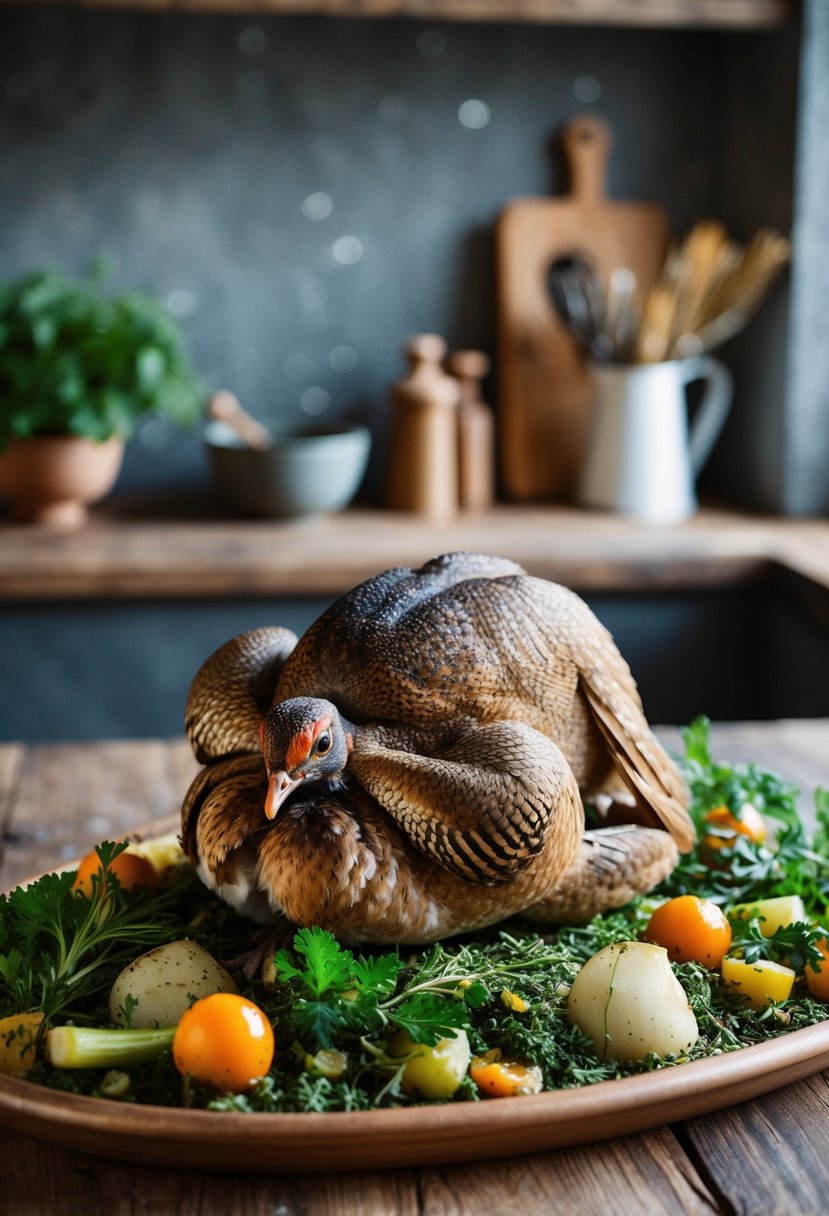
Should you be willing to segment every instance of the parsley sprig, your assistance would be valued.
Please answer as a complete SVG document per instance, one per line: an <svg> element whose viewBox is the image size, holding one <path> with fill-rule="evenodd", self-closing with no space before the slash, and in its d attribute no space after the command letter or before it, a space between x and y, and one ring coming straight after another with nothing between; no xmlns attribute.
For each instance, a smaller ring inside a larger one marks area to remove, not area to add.
<svg viewBox="0 0 829 1216"><path fill-rule="evenodd" d="M142 946L149 947L170 938L173 922L169 894L142 890L128 896L121 887L116 874L110 868L111 863L128 845L104 842L96 848L102 870L92 877L92 898L73 891L74 871L47 874L28 886L15 888L8 896L0 894L0 1015L37 1010L44 1012L44 1030L58 1017L84 1023L100 1018L96 1001L110 986L120 966L132 961Z"/></svg>
<svg viewBox="0 0 829 1216"><path fill-rule="evenodd" d="M405 1030L413 1042L434 1045L439 1038L453 1034L456 1029L470 1027L466 1007L476 1007L490 995L480 981L472 982L466 974L447 975L444 969L435 966L435 950L432 959L399 983L405 965L397 952L356 957L327 931L316 926L296 932L292 952L281 949L275 959L277 978L290 985L288 1011L299 1040L309 1039L317 1047L330 1047L343 1032L362 1037L375 1035L392 1027Z"/></svg>
<svg viewBox="0 0 829 1216"><path fill-rule="evenodd" d="M709 739L710 721L701 716L682 732L686 751L679 761L691 794L690 810L699 837L718 834L717 827L706 822L705 815L715 807L726 806L737 818L746 802L780 825L772 844L758 843L740 834L723 841L714 867L698 848L686 855L656 893L662 897L691 893L725 905L799 893L811 917L822 918L829 903L829 791L819 788L815 794L816 831L810 841L798 808L799 789L773 772L753 763L721 764L712 758Z"/></svg>

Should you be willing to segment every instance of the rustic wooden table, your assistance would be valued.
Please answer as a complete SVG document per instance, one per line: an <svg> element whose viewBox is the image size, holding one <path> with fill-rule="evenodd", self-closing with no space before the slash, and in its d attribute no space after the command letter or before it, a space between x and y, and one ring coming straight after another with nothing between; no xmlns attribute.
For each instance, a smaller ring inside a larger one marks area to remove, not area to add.
<svg viewBox="0 0 829 1216"><path fill-rule="evenodd" d="M151 1168L88 1156L27 1137L8 1125L0 1135L0 1212L15 1216L140 1213L214 1216L292 1216L296 1213L400 1216L496 1213L656 1216L661 1213L754 1213L758 1216L829 1213L829 1071L718 1113L611 1141L533 1156L453 1166L366 1172L336 1176L323 1173L286 1175L212 1173L206 1160L204 1171ZM177 740L42 746L0 745L0 813L3 825L0 886L3 890L55 862L72 860L96 842L175 811L195 767L186 742ZM717 756L755 760L779 771L806 791L829 783L829 719L818 721L716 726L713 738ZM663 731L663 739L675 747L676 732Z"/></svg>

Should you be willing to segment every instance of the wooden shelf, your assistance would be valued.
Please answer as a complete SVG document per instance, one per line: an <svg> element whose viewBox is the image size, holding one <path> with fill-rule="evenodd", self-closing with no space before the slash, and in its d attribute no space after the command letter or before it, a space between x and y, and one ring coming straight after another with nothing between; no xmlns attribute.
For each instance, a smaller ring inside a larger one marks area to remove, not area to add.
<svg viewBox="0 0 829 1216"><path fill-rule="evenodd" d="M428 21L508 22L568 25L601 25L670 28L726 28L763 29L779 27L796 19L797 0L64 0L69 6L168 12L214 13L373 18L410 18ZM54 0L28 0L29 4L50 3Z"/></svg>
<svg viewBox="0 0 829 1216"><path fill-rule="evenodd" d="M444 525L430 524L413 515L375 510L353 510L329 517L287 522L224 518L180 506L112 501L96 509L83 530L66 533L35 525L0 524L0 601L168 598L218 598L236 596L336 596L382 569L397 565L416 566L438 554L463 549L501 554L520 562L529 572L585 591L722 587L761 577L773 566L782 566L829 588L829 522L769 519L706 509L687 522L671 526L649 526L619 517L570 508L501 506L480 515L466 515Z"/></svg>

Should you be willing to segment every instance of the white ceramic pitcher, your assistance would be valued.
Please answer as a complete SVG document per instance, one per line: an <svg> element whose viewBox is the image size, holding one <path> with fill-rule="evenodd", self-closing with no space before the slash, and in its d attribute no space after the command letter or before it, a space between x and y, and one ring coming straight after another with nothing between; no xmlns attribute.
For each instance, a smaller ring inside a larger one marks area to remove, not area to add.
<svg viewBox="0 0 829 1216"><path fill-rule="evenodd" d="M605 365L595 367L595 398L586 455L575 495L582 505L612 510L656 523L669 523L685 519L697 509L695 482L720 433L733 399L732 375L725 365L707 354L659 363L631 365ZM686 386L699 379L707 383L690 426Z"/></svg>

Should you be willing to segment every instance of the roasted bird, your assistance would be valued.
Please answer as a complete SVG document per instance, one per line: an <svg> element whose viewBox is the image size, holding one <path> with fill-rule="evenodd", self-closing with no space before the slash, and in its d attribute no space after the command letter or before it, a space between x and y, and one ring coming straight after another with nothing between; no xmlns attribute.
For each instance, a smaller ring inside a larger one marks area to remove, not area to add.
<svg viewBox="0 0 829 1216"><path fill-rule="evenodd" d="M298 925L320 924L345 941L421 943L488 925L518 912L545 923L581 922L656 885L694 841L685 788L676 768L648 727L633 677L608 632L573 591L528 575L510 560L456 552L432 560L419 569L393 568L356 587L328 609L300 639L281 627L258 629L230 640L205 662L192 683L186 713L186 729L202 769L189 789L182 810L182 844L206 884L252 919L265 923L283 917ZM585 831L583 800L615 786L629 790L632 823Z"/></svg>

